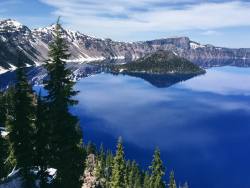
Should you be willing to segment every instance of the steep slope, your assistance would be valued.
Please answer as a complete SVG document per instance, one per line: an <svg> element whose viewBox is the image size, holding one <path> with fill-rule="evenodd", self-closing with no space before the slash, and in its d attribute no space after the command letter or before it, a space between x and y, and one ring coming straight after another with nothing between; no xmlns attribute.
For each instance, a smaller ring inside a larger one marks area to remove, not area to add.
<svg viewBox="0 0 250 188"><path fill-rule="evenodd" d="M15 68L15 67L17 60L17 55L20 51L26 60L28 66L29 65L33 65L36 63L34 62L39 62L43 60L43 54L39 53L42 51L38 47L42 42L33 36L33 34L29 28L23 25L16 21L8 19L9 20L0 21L0 64L2 68ZM44 46L48 46L46 45L44 44Z"/></svg>
<svg viewBox="0 0 250 188"><path fill-rule="evenodd" d="M229 62L235 65L250 66L250 49L238 49L220 48L209 45L202 45L192 41L186 37L168 38L142 42L124 43L126 42L117 42L110 39L100 39L88 36L81 33L65 29L62 29L63 35L69 46L70 51L72 55L70 61L73 62L79 62L100 60L109 59L125 59L128 61L134 60L159 50L167 50L175 52L178 56L183 57L197 64L203 64L206 66L219 65L223 62ZM55 26L53 25L48 27L31 30L29 28L14 20L9 19L7 20L0 21L0 74L8 70L15 69L17 58L17 52L21 51L26 60L27 66L44 63L43 62L47 59L48 47L54 36L54 32Z"/></svg>

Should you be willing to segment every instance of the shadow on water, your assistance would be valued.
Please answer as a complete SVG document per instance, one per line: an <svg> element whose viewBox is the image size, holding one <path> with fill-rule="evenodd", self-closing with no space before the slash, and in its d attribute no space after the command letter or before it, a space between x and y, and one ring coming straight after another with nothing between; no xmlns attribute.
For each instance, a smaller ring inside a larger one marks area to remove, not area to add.
<svg viewBox="0 0 250 188"><path fill-rule="evenodd" d="M188 80L194 77L198 76L200 75L194 74L154 74L136 73L126 73L125 75L131 76L133 77L140 78L148 82L152 85L158 88L166 88L178 83Z"/></svg>

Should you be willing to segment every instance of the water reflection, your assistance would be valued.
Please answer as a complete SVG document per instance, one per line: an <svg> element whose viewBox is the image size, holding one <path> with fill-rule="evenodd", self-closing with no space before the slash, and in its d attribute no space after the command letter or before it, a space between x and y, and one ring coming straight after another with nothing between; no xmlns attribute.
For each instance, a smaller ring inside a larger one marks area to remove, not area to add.
<svg viewBox="0 0 250 188"><path fill-rule="evenodd" d="M170 87L171 86L177 83L185 81L194 77L199 76L195 74L156 74L138 73L127 73L125 74L133 77L140 78L148 82L154 86L160 88Z"/></svg>
<svg viewBox="0 0 250 188"><path fill-rule="evenodd" d="M202 76L198 78L195 78L186 82L182 83L180 86L181 87L201 92L212 92L217 94L226 95L250 95L250 81L250 73L249 68L242 68L222 67L224 68L217 67L219 68L215 68L209 69L207 70L208 74L206 76Z"/></svg>
<svg viewBox="0 0 250 188"><path fill-rule="evenodd" d="M94 75L103 71L96 66L88 65L71 64L69 68L73 71L72 78L78 80L76 88L81 91L77 98L81 103L71 111L79 116L84 132L84 141L92 140L98 144L102 142L108 148L114 148L117 137L122 136L125 142L126 155L131 159L136 159L144 167L150 164L153 151L156 146L160 147L163 159L168 169L175 168L177 179L181 181L189 180L191 188L232 188L236 187L249 188L250 184L249 172L250 166L249 160L250 156L250 68L222 67L208 69L206 74L198 77L158 77L150 75L115 75L105 73ZM28 70L31 82L38 83L47 76L43 69L37 68ZM1 85L7 85L14 76L14 73L8 73L0 76ZM86 76L87 78L79 79Z"/></svg>
<svg viewBox="0 0 250 188"><path fill-rule="evenodd" d="M250 90L248 83L250 83L250 69L244 69L228 67L210 69L206 74L166 88L157 88L144 80L126 75L114 76L110 74L101 74L83 79L77 83L77 87L81 92L78 98L79 106L72 111L80 116L84 131L85 140L94 140L97 144L103 142L108 147L114 147L115 140L119 135L124 138L127 155L131 158L137 159L143 167L149 164L155 146L159 146L168 169L175 168L179 181L189 180L192 188L208 188L235 187L248 188L250 184L248 173L250 163L247 162L250 156L250 98L248 94Z"/></svg>

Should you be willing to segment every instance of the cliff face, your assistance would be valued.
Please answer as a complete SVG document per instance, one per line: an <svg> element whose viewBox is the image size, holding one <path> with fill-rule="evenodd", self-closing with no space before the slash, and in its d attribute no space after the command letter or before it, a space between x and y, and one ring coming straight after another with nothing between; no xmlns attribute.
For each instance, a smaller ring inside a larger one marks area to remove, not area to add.
<svg viewBox="0 0 250 188"><path fill-rule="evenodd" d="M221 48L210 45L204 45L191 41L188 37L169 38L140 42L127 43L114 41L110 39L100 39L88 36L81 33L65 29L62 29L63 36L69 46L69 49L71 53L71 57L70 61L77 62L91 61L109 59L126 59L126 61L134 60L159 50L168 50L197 64L204 64L204 62L210 62L209 65L220 65L220 62L232 62L236 65L239 64L250 65L250 49L237 49ZM55 27L54 25L48 27L31 30L29 28L14 20L6 20L0 21L0 74L8 70L15 69L17 58L17 51L22 51L22 55L26 58L27 66L34 65L38 65L44 62L47 58L49 43L53 40Z"/></svg>

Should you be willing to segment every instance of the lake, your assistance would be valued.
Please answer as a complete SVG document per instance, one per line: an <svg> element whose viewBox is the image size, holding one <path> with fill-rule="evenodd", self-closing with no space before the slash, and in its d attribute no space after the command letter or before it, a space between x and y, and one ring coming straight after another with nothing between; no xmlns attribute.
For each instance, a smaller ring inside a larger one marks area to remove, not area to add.
<svg viewBox="0 0 250 188"><path fill-rule="evenodd" d="M144 170L150 165L155 147L160 147L162 158L167 169L167 175L174 168L176 177L178 183L189 182L190 188L250 188L250 182L250 68L243 68L227 66L210 68L205 75L196 76L190 75L170 75L166 76L160 75L135 74L125 75L113 75L85 65L79 67L75 64L74 75L78 80L76 87L80 92L77 97L79 104L72 109L72 113L79 115L84 136L84 142L92 141L99 146L102 142L105 147L115 150L116 140L121 135L123 139L127 159L136 160ZM39 68L29 70L29 78L37 84L44 78L44 73ZM0 88L5 88L13 78L15 73L11 72L0 76ZM95 75L83 77L94 73ZM39 86L34 88L38 90Z"/></svg>
<svg viewBox="0 0 250 188"><path fill-rule="evenodd" d="M98 145L103 143L105 147L115 149L117 137L122 136L127 158L136 160L144 168L150 165L154 148L160 147L162 158L167 169L167 174L173 168L178 182L188 181L191 188L250 188L250 182L250 84L250 68L223 67L207 69L207 74L202 76L172 79L160 77L156 75L115 75L103 73L84 78L77 82L76 88L81 91L77 97L80 104L71 111L80 117L84 135L84 141L93 141Z"/></svg>

